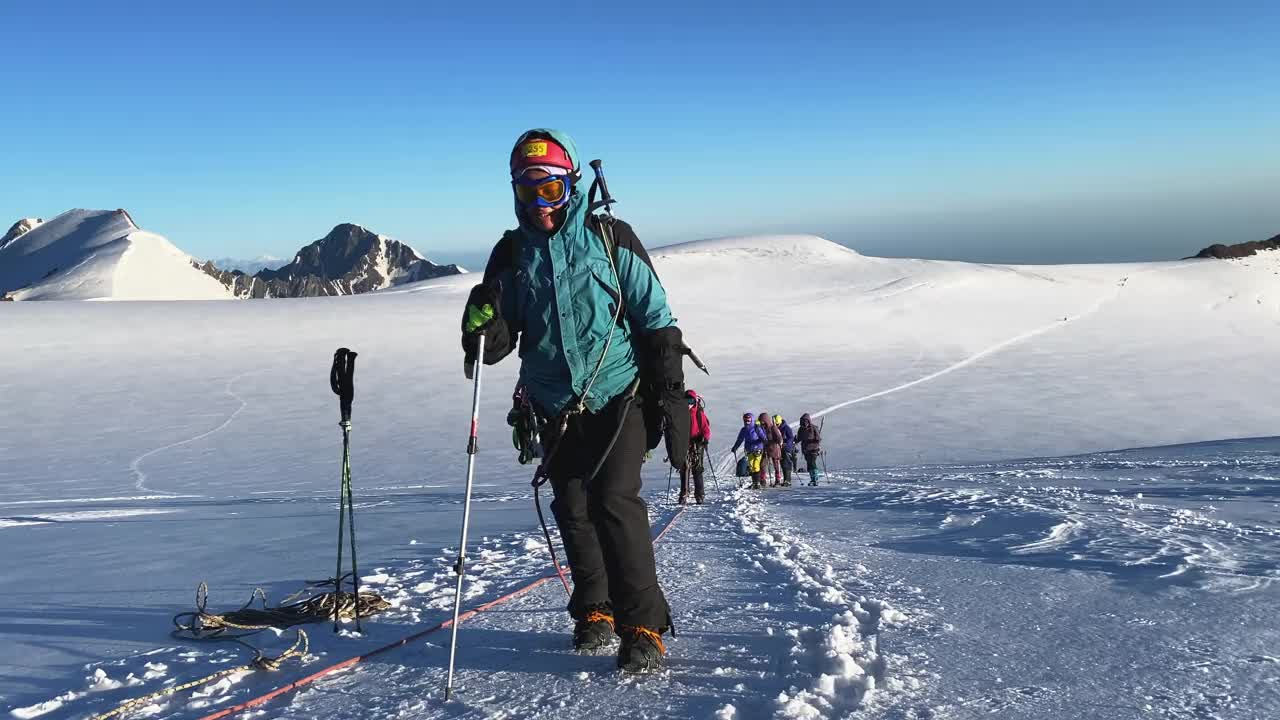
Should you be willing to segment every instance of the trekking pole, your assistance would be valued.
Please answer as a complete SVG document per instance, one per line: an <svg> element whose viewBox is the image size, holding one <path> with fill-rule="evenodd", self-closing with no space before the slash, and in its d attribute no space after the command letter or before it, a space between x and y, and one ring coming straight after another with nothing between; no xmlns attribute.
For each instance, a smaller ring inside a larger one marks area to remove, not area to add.
<svg viewBox="0 0 1280 720"><path fill-rule="evenodd" d="M478 430L479 406L485 338L482 334L478 339L478 344L474 362L474 376L473 399L470 432L467 448L468 461L464 497L464 504L459 553L454 568L457 578L453 617L451 628L451 639L445 699L449 700L452 695L457 639L458 623L465 570L465 557L467 537L469 526L469 516L476 455L478 451Z"/></svg>
<svg viewBox="0 0 1280 720"><path fill-rule="evenodd" d="M334 633L338 632L339 626L342 589L344 575L343 570L344 531L349 532L353 601L357 631L361 631L359 611L359 578L357 564L350 466L350 439L352 403L354 395L353 381L355 360L358 354L346 348L339 348L335 353L330 375L330 385L334 393L339 396L340 404L341 427L343 434L343 453L339 500L339 518L337 564L335 574Z"/></svg>
<svg viewBox="0 0 1280 720"><path fill-rule="evenodd" d="M713 477L714 488L719 491L718 479L718 475L716 471L714 463L709 453L709 448L704 445L703 448L703 453L708 465L710 466Z"/></svg>
<svg viewBox="0 0 1280 720"><path fill-rule="evenodd" d="M827 466L825 460L825 450L821 450L819 456L822 466L823 475L824 479L828 479ZM819 435L821 436L825 423L825 416L820 421Z"/></svg>
<svg viewBox="0 0 1280 720"><path fill-rule="evenodd" d="M668 501L671 502L672 477L674 468L669 466L668 481L668 487L667 491ZM682 480L682 488L683 486L683 478Z"/></svg>

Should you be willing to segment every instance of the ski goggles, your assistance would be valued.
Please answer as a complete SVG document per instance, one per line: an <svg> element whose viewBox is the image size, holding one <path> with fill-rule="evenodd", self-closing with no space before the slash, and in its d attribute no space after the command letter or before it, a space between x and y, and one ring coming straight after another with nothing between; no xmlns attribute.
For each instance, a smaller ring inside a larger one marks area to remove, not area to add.
<svg viewBox="0 0 1280 720"><path fill-rule="evenodd" d="M558 207L564 203L572 191L572 181L568 175L562 176L550 176L536 179L518 178L512 181L517 201L522 207Z"/></svg>

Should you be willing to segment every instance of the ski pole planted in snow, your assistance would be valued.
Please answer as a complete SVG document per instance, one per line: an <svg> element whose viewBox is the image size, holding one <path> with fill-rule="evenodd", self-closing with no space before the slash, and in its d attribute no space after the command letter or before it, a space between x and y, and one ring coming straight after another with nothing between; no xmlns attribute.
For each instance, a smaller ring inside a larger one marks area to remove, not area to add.
<svg viewBox="0 0 1280 720"><path fill-rule="evenodd" d="M825 456L826 452L825 449L820 451L819 456L822 466L822 472L824 480L828 480L827 465L826 467ZM825 417L822 417L820 423L819 435L821 438L822 431L825 425Z"/></svg>
<svg viewBox="0 0 1280 720"><path fill-rule="evenodd" d="M334 632L339 630L339 615L342 604L344 523L348 528L351 558L352 595L357 631L361 631L359 611L359 578L357 565L350 465L350 439L352 403L354 395L353 375L357 353L345 348L339 348L335 353L330 375L331 390L339 396L343 447L342 473L340 485L337 567L335 575Z"/></svg>
<svg viewBox="0 0 1280 720"><path fill-rule="evenodd" d="M715 465L710 456L708 447L704 445L703 448L704 457L709 467L711 468L711 472L713 477L714 487L719 491L718 479L718 475L715 468Z"/></svg>
<svg viewBox="0 0 1280 720"><path fill-rule="evenodd" d="M465 569L465 555L469 522L469 515L476 456L478 449L478 429L479 403L481 388L482 362L484 355L485 338L482 334L479 339L474 362L474 377L473 400L469 439L467 446L468 461L464 495L463 514L459 552L454 568L457 578L451 636L447 682L445 690L445 699L450 700L452 693L457 641L458 621L460 610Z"/></svg>

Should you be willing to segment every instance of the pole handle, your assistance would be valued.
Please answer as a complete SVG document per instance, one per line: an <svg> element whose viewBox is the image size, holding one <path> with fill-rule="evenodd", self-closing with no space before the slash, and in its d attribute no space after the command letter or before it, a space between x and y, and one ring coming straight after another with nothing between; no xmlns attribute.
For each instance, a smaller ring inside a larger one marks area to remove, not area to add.
<svg viewBox="0 0 1280 720"><path fill-rule="evenodd" d="M342 423L349 425L351 416L354 393L354 377L355 361L358 354L343 346L335 351L330 374L330 385L334 393L339 396Z"/></svg>
<svg viewBox="0 0 1280 720"><path fill-rule="evenodd" d="M595 175L588 192L588 212L593 214L596 210L603 209L608 215L612 216L612 211L610 206L616 202L609 191L602 167L602 161L594 158L589 164ZM600 201L594 200L598 189L600 193Z"/></svg>

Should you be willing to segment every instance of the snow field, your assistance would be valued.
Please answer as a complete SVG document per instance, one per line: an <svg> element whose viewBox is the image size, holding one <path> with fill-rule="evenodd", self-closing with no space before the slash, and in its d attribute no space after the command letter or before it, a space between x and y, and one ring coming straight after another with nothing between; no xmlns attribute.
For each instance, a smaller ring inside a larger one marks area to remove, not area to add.
<svg viewBox="0 0 1280 720"><path fill-rule="evenodd" d="M1240 720L1280 717L1273 609L1280 569L1276 464L1266 446L1152 451L1039 461L1008 460L1227 437L1266 436L1280 426L1280 391L1267 358L1280 355L1280 252L1243 261L1020 268L866 257L814 238L788 236L698 243L652 253L687 337L714 372L690 382L708 398L718 451L728 447L743 411L826 412L829 486L729 495L686 512L656 553L678 626L669 672L643 681L617 677L610 658L569 655L563 591L554 581L463 626L459 700L440 698L447 641L437 635L264 708L261 717L684 717L1089 718L1210 718ZM0 574L0 708L47 718L82 718L132 696L246 662L243 648L177 646L166 635L171 614L188 608L195 583L208 579L217 607L233 608L258 584L275 600L332 571L338 430L326 373L334 347L360 351L353 454L362 574L396 606L359 636L318 631L300 674L441 620L451 593L469 389L459 370L456 317L471 280L451 277L364 296L255 303L6 303L0 307L0 394L24 412L0 415L0 530L10 557ZM486 372L469 603L493 597L549 570L529 502L528 469L515 464L503 423L516 364L509 361ZM191 720L287 681L286 676L253 673L157 704L148 715ZM650 466L646 478L655 500L665 487L665 468ZM286 633L258 639L269 653L293 642ZM149 661L167 665L168 675L145 680ZM121 688L94 689L99 668ZM656 525L670 510L653 505Z"/></svg>

